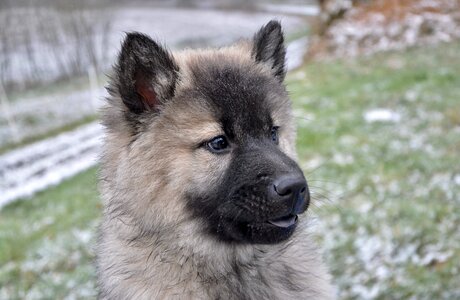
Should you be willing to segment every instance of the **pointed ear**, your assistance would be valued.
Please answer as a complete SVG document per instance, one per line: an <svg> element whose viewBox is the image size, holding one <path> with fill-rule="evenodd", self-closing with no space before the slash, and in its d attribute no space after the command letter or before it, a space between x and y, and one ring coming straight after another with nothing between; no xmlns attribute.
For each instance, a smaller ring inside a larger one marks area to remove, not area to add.
<svg viewBox="0 0 460 300"><path fill-rule="evenodd" d="M277 21L272 20L258 31L253 38L253 44L252 55L256 61L268 65L271 69L274 76L281 82L283 81L286 73L285 67L286 55L286 49L284 45L284 38L281 26L281 24Z"/></svg>
<svg viewBox="0 0 460 300"><path fill-rule="evenodd" d="M154 111L158 109L158 105L173 97L179 69L174 60L167 50L163 48L146 35L134 32L128 34L123 43L121 51L118 58L118 63L116 69L117 87L123 102L128 109L134 113L139 114L145 111Z"/></svg>

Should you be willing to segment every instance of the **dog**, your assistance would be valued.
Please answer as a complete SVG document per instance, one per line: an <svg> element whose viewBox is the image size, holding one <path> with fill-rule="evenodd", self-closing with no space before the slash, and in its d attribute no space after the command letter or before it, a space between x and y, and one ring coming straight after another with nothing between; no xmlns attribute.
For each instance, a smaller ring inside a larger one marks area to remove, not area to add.
<svg viewBox="0 0 460 300"><path fill-rule="evenodd" d="M125 37L108 90L110 95L101 115L106 132L100 170L100 188L104 209L98 237L96 264L100 299L333 299L334 294L329 275L308 230L308 218L304 214L310 202L307 182L296 161L295 134L291 105L284 83L286 54L282 29L279 21L270 21L255 34L252 40L242 40L233 45L217 49L184 50L173 54L146 35L134 32Z"/></svg>

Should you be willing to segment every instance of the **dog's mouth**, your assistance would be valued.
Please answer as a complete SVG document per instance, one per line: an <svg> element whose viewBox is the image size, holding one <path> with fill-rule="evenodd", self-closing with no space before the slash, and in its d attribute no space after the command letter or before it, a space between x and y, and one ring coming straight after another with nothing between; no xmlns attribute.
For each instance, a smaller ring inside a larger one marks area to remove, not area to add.
<svg viewBox="0 0 460 300"><path fill-rule="evenodd" d="M229 225L219 227L223 229L222 232L228 235L232 240L243 241L258 244L273 244L281 242L289 238L294 232L300 220L298 215L290 211L288 214L281 217L277 216L272 219L244 221L237 221L233 219L227 221Z"/></svg>
<svg viewBox="0 0 460 300"><path fill-rule="evenodd" d="M298 216L295 214L290 214L285 216L267 221L267 223L268 223L277 227L284 228L288 228L295 225L296 224L298 220Z"/></svg>

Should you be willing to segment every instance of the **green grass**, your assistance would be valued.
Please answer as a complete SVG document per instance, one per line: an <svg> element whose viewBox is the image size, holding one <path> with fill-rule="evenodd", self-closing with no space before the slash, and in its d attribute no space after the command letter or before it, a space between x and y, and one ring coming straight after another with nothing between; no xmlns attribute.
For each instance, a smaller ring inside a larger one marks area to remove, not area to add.
<svg viewBox="0 0 460 300"><path fill-rule="evenodd" d="M95 287L94 281L95 271L92 265L94 234L100 214L100 206L96 186L95 170L91 169L74 177L58 186L47 190L30 199L13 203L4 208L0 213L0 299L62 299L71 294L79 298L86 298L94 295Z"/></svg>
<svg viewBox="0 0 460 300"><path fill-rule="evenodd" d="M404 53L396 52L376 55L372 57L310 64L290 78L289 85L299 123L298 144L299 155L310 182L320 223L318 240L325 246L326 256L342 299L366 298L367 294L379 299L460 299L460 159L460 45L458 42L431 48L410 50ZM377 108L388 109L401 115L398 122L366 122L363 116L365 112Z"/></svg>
<svg viewBox="0 0 460 300"><path fill-rule="evenodd" d="M288 77L288 88L292 96L298 125L298 147L299 157L310 184L313 200L311 211L317 216L317 238L325 251L325 257L339 289L340 299L460 299L460 163L460 42L435 47L380 54L368 58L348 59L308 64ZM0 211L0 298L59 299L67 297L90 298L94 296L94 270L92 266L94 234L100 214L100 207L97 199L95 171L90 170L30 199L13 203ZM399 122L366 122L363 114L377 108L384 108L399 114Z"/></svg>

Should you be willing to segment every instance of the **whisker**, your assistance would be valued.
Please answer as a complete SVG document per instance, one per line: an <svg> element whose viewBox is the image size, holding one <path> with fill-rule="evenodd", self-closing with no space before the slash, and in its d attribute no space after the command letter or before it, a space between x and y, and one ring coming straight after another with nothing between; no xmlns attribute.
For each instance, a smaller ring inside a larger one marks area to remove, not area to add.
<svg viewBox="0 0 460 300"><path fill-rule="evenodd" d="M306 176L307 175L311 175L315 172L326 166L331 160L332 159L329 159L327 160L320 165L316 167L312 170L306 171L304 172Z"/></svg>
<svg viewBox="0 0 460 300"><path fill-rule="evenodd" d="M313 119L308 118L300 116L294 116L294 118L300 119L308 121L313 121Z"/></svg>
<svg viewBox="0 0 460 300"><path fill-rule="evenodd" d="M330 183L338 185L343 185L343 183L331 181L326 179L327 180L315 179L309 179L306 181L311 182L317 182Z"/></svg>

